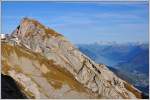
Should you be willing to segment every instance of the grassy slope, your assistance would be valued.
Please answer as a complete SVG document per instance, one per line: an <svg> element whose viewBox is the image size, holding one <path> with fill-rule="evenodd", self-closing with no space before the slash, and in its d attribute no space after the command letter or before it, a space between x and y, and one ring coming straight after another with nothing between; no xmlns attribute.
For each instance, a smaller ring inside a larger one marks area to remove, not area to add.
<svg viewBox="0 0 150 100"><path fill-rule="evenodd" d="M7 74L9 70L15 69L17 72L21 72L22 70L21 65L20 67L18 66L12 67L8 64L7 60L10 56L11 53L12 55L14 51L19 58L23 57L27 58L32 61L33 60L34 60L38 61L41 65L43 64L48 68L46 69L51 70L46 73L42 73L43 75L43 77L45 77L51 85L52 86L56 89L57 89L61 88L63 84L68 84L70 88L71 87L74 90L80 92L84 92L88 94L89 93L87 89L82 86L84 85L82 85L78 82L76 80L71 73L70 73L64 69L59 66L60 65L55 65L53 61L52 60L48 60L40 54L32 52L33 51L28 50L25 48L23 48L19 46L12 46L8 44L3 44L2 42L2 57L6 59L4 60L2 60L2 73Z"/></svg>

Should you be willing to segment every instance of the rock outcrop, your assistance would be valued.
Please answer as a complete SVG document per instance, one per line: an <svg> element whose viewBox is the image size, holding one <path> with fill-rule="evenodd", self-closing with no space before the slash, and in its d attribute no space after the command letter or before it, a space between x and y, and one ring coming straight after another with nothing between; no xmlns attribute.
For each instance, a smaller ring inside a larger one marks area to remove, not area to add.
<svg viewBox="0 0 150 100"><path fill-rule="evenodd" d="M2 43L2 70L3 74L9 75L15 79L21 87L21 90L25 93L28 98L109 98L113 99L118 98L116 99L123 98L142 98L142 93L131 85L119 78L112 72L103 64L97 64L78 50L75 46L68 41L65 37L51 29L44 26L34 19L24 18L21 22L17 29L13 32L8 40L5 40L5 43Z"/></svg>

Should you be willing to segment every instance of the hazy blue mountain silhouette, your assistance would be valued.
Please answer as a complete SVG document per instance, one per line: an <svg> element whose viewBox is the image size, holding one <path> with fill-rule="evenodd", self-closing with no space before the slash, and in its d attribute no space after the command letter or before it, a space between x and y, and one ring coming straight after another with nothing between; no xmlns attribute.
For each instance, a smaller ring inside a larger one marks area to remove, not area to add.
<svg viewBox="0 0 150 100"><path fill-rule="evenodd" d="M128 81L133 84L142 91L146 93L148 93L149 78L148 73L149 75L149 47L147 43L141 43L143 44L135 43L117 44L109 44L103 45L105 44L92 43L94 44L79 44L77 45L80 50L81 51L88 56L98 63L103 63L109 66L111 66L111 70L118 74L119 75L124 79Z"/></svg>

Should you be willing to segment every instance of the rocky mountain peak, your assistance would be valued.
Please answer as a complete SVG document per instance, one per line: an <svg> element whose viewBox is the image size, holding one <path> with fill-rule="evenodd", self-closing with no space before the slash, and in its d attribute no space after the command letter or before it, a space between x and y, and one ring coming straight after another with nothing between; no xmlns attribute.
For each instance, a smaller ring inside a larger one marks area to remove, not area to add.
<svg viewBox="0 0 150 100"><path fill-rule="evenodd" d="M46 27L39 22L33 19L27 18L23 18L20 23L20 24L13 33L13 34L11 35L16 36L19 38L30 37L34 36L47 37L52 36L56 37L60 35L60 34L51 29L47 27Z"/></svg>
<svg viewBox="0 0 150 100"><path fill-rule="evenodd" d="M6 68L2 69L4 73L14 78L23 88L21 88L25 93L28 97L33 98L28 93L32 94L36 98L66 98L80 98L80 96L84 98L124 98L142 98L141 92L123 80L118 77L112 72L109 70L105 64L97 64L88 57L79 51L73 44L66 40L63 36L49 28L47 28L34 19L24 18L21 23L12 34L10 38L15 38L19 41L17 45L11 44L12 45L3 43L2 50L3 61L3 66L7 66ZM75 91L78 86L83 87L86 95L79 91ZM66 96L67 92L64 93L64 91L71 91L69 95ZM10 52L10 48L13 49L12 52ZM9 68L7 68L8 66L9 64ZM68 79L69 76L69 81ZM30 84L35 84L33 85ZM39 88L36 87L41 87Z"/></svg>

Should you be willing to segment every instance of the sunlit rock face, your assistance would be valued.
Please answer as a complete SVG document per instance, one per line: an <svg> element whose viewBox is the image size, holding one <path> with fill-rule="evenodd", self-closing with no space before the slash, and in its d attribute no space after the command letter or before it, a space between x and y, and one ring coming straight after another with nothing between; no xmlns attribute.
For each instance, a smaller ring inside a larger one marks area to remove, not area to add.
<svg viewBox="0 0 150 100"><path fill-rule="evenodd" d="M16 29L11 35L9 40L2 42L2 73L11 76L18 83L21 91L29 98L109 98L113 99L118 98L142 98L141 92L135 88L131 85L119 78L113 73L103 64L97 64L88 57L83 54L72 44L68 41L65 37L51 29L44 26L34 19L24 18ZM11 38L17 38L17 41L14 39Z"/></svg>
<svg viewBox="0 0 150 100"><path fill-rule="evenodd" d="M46 58L41 55L37 53L35 53L23 47L16 45L15 46L11 44L5 43L4 45L2 42L2 72L4 75L8 75L12 77L19 85L20 90L27 96L27 98L74 98L96 98L98 97L89 90L85 88L77 81L74 78L68 71L62 68L58 65L54 64L55 63L51 60L46 59Z"/></svg>

